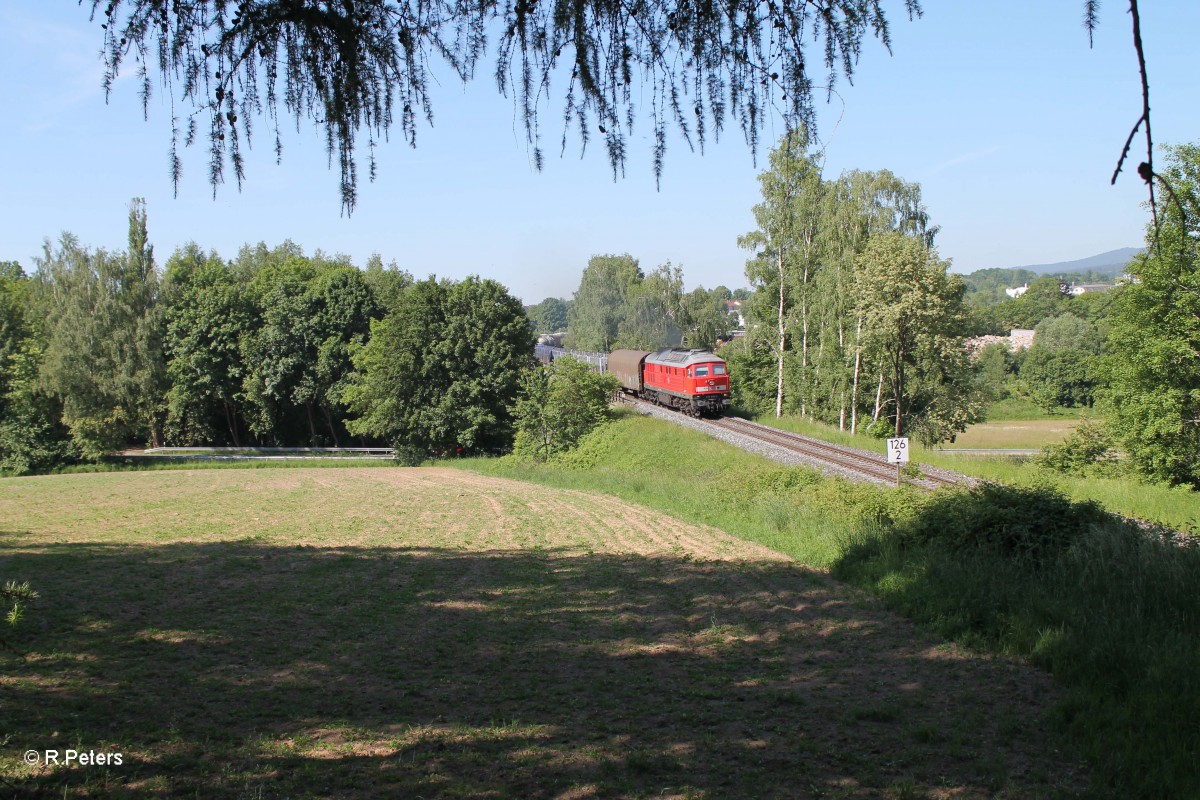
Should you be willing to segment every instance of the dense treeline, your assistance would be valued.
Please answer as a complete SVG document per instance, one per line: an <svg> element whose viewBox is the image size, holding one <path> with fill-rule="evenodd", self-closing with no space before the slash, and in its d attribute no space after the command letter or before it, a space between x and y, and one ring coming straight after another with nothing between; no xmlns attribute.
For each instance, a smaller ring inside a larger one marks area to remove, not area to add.
<svg viewBox="0 0 1200 800"><path fill-rule="evenodd" d="M711 350L719 339L727 338L737 326L736 316L727 312L726 303L735 294L722 285L710 291L700 287L685 293L682 267L667 262L646 275L636 259L629 254L615 255L592 256L582 275L579 289L575 293L567 311L568 344L578 349L605 352L623 348L642 349L683 346Z"/></svg>
<svg viewBox="0 0 1200 800"><path fill-rule="evenodd" d="M752 254L745 271L755 291L747 305L747 335L721 351L731 363L736 403L749 411L799 414L853 431L863 428L876 435L912 433L928 444L951 438L979 417L990 401L1019 397L1049 412L1092 407L1108 424L1087 423L1062 448L1048 454L1047 463L1078 471L1092 465L1109 472L1126 469L1112 458L1116 449L1129 455L1128 464L1149 478L1200 487L1200 200L1200 146L1169 147L1160 179L1166 187L1147 232L1147 249L1127 266L1128 278L1109 291L1070 295L1060 278L994 270L973 277L970 303L962 279L950 273L934 247L937 230L930 222L917 187L886 172L848 172L831 181L821 174L821 161L800 132L783 138L760 179L763 201L753 209L759 228L741 239ZM970 341L982 334L1006 334L1015 327L1035 330L1032 346L1012 348L1006 341L973 348ZM1028 281L1028 290L1016 299L1001 295L1000 280Z"/></svg>
<svg viewBox="0 0 1200 800"><path fill-rule="evenodd" d="M931 443L951 437L980 415L985 398L978 388L961 339L968 333L963 284L932 247L938 229L931 224L918 187L887 172L848 172L833 181L823 177L819 155L812 153L803 132L792 132L770 154L769 169L760 176L763 201L753 208L758 228L740 240L752 254L745 272L755 291L749 302L747 335L726 349L735 381L735 402L749 410L794 413L856 431L865 425L876 433L914 434Z"/></svg>
<svg viewBox="0 0 1200 800"><path fill-rule="evenodd" d="M519 370L530 362L533 332L521 304L494 280L418 281L376 257L361 271L343 257L307 256L295 245L245 247L229 262L192 244L175 252L160 271L149 241L145 203L135 200L130 209L128 250L116 253L86 248L69 234L47 243L30 276L16 262L0 265L0 471L26 473L77 459L94 460L123 447L144 445L335 446L387 443L411 454L482 450L511 444Z"/></svg>
<svg viewBox="0 0 1200 800"><path fill-rule="evenodd" d="M876 435L911 434L928 443L949 439L979 417L990 400L1023 397L1048 410L1097 407L1108 427L1087 426L1050 460L1076 470L1122 449L1135 469L1157 480L1200 486L1200 256L1200 147L1169 147L1162 177L1172 188L1161 196L1145 251L1129 265L1130 281L1107 293L1066 294L1056 277L1035 278L1021 298L967 303L964 283L939 256L919 187L886 172L848 172L831 181L802 134L791 134L770 155L755 216L759 228L742 238L752 290L683 290L682 268L667 263L646 274L631 255L595 255L571 301L550 298L527 310L494 280L420 281L375 257L362 271L344 258L308 257L295 245L245 247L232 261L189 244L157 268L142 201L131 204L126 251L89 250L68 233L46 246L31 275L14 262L0 263L0 472L31 472L76 459L94 459L129 445L335 445L388 443L413 459L432 453L507 450L521 429L531 452L549 454L579 433L563 399L601 391L566 369L525 377L536 330L568 330L567 343L580 349L716 347L738 324L725 305L730 297L742 298L747 330L720 351L731 363L736 403L748 411L791 413ZM1033 346L1015 351L997 343L972 352L969 337L1018 327L1036 330ZM571 429L566 435L545 426L557 418Z"/></svg>

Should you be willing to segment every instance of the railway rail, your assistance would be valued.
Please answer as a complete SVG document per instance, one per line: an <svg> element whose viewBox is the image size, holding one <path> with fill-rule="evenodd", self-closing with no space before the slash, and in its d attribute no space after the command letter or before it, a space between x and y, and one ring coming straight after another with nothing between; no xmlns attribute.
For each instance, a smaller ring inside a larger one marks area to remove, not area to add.
<svg viewBox="0 0 1200 800"><path fill-rule="evenodd" d="M759 446L751 448L769 457L785 453L792 457L787 460L796 460L849 479L889 485L896 483L897 471L895 466L887 463L884 455L833 444L818 439L784 431L736 417L696 420L634 398L622 397L622 401L643 411L711 434L718 430L733 435L717 437L739 446L738 439L742 437L769 448L765 450ZM930 490L945 486L971 482L968 477L946 471L923 467L919 476L905 478L905 483Z"/></svg>
<svg viewBox="0 0 1200 800"><path fill-rule="evenodd" d="M780 430L739 418L726 417L709 421L709 423L766 442L820 462L832 464L847 470L860 473L876 481L895 482L897 472L896 467L879 454L836 445L813 438ZM908 482L928 488L936 488L961 482L955 479L922 471L920 477L910 478Z"/></svg>

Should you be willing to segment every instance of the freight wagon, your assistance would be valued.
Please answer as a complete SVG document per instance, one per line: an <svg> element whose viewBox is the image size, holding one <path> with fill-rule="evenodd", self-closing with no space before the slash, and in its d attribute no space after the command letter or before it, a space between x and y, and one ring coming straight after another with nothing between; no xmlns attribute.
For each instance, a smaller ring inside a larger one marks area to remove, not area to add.
<svg viewBox="0 0 1200 800"><path fill-rule="evenodd" d="M620 382L625 393L696 416L705 415L719 415L730 407L730 385L726 362L708 351L673 348L653 352L633 350L615 350L608 357L608 369Z"/></svg>

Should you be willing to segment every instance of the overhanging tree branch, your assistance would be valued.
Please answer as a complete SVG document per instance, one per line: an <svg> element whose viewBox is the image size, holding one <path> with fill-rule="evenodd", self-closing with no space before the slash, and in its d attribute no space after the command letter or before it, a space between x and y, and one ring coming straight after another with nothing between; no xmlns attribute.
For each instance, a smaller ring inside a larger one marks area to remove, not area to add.
<svg viewBox="0 0 1200 800"><path fill-rule="evenodd" d="M418 113L433 124L431 83L435 68L449 68L461 81L471 80L494 35L497 47L496 81L503 95L511 90L538 168L542 164L538 118L552 82L560 82L565 133L573 128L585 147L594 124L602 136L614 176L624 171L627 139L639 114L649 112L655 175L661 177L668 128L673 126L690 146L719 136L727 115L737 120L752 150L770 110L782 114L788 126L813 128L814 113L804 45L822 47L822 62L832 82L839 74L850 80L867 34L891 49L883 0L808 0L712 3L705 0L78 0L89 5L104 30L105 91L110 92L129 59L142 76L143 101L150 96L149 72L157 70L160 86L209 117L210 180L216 192L230 166L239 185L244 177L241 143L250 144L252 118L263 115L275 126L277 153L279 113L323 130L331 164L337 161L343 210L350 214L356 205L358 135L366 133L369 149L398 125L406 142L415 148ZM177 182L183 172L176 150L181 131L172 125L171 175ZM922 15L918 0L904 0L910 19ZM195 141L193 124L184 133L184 146ZM636 98L649 97L648 110L638 109Z"/></svg>

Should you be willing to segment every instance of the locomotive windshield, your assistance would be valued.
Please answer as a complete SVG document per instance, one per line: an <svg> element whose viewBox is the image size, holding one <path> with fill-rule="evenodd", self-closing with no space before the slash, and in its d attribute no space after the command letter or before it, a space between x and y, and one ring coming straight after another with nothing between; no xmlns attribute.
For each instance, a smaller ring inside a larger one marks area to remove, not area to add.
<svg viewBox="0 0 1200 800"><path fill-rule="evenodd" d="M713 375L722 375L726 374L726 370L725 365L721 364L713 364Z"/></svg>
<svg viewBox="0 0 1200 800"><path fill-rule="evenodd" d="M697 366L695 369L695 373L697 377L704 377L708 375L708 366Z"/></svg>

